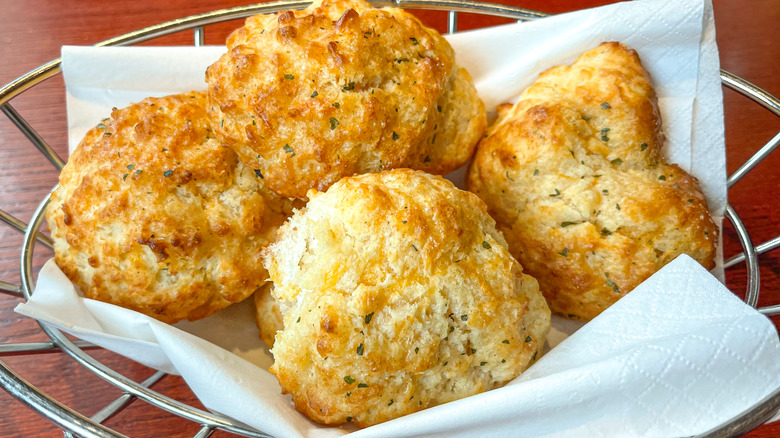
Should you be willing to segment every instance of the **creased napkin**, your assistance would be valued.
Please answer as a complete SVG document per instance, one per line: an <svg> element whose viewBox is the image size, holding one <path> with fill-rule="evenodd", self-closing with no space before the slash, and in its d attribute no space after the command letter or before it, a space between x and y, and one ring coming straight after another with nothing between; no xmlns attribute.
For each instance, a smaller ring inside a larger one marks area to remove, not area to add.
<svg viewBox="0 0 780 438"><path fill-rule="evenodd" d="M555 348L508 386L352 433L358 436L484 436L635 435L680 436L705 431L747 408L780 385L780 348L773 324L738 300L716 280L688 257L681 257L568 339L561 341L580 326L556 320L549 342ZM640 0L523 23L448 36L462 65L469 69L488 110L515 97L548 67L573 61L579 54L603 41L617 40L635 49L654 79L667 137L667 156L700 179L712 211L720 223L726 200L722 99L710 0ZM170 326L131 311L80 297L52 261L41 271L33 298L16 310L157 369L182 375L205 406L273 435L312 437L340 436L353 430L318 426L297 413L266 369L272 360L255 333L250 300L201 321ZM85 132L117 107L148 97L204 88L204 69L224 51L223 47L125 48L63 47L63 66L67 92L70 148L74 148Z"/></svg>

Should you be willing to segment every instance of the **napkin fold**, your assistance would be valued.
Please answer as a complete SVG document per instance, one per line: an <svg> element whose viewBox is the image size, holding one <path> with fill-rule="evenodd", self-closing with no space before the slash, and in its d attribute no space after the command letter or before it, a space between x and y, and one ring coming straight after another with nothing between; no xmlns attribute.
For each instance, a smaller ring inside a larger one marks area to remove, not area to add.
<svg viewBox="0 0 780 438"><path fill-rule="evenodd" d="M562 321L554 322L554 348L525 373L505 387L429 409L362 430L318 426L299 414L267 369L273 359L255 333L251 300L228 308L204 320L167 325L133 311L83 298L51 260L41 270L33 297L15 310L151 367L182 376L205 406L275 436L295 437L368 436L684 436L706 431L744 410L780 386L780 345L773 323L737 299L709 273L687 256L681 256L583 328ZM489 112L498 104L512 100L543 71L552 66L572 62L579 54L603 41L619 41L636 50L654 81L667 138L666 155L700 180L716 222L721 222L726 201L722 98L710 0L640 0L515 24L448 36L460 63L470 71ZM147 97L205 88L203 71L224 51L224 47L64 47L62 67L67 89L69 144L72 151L86 131L116 108Z"/></svg>

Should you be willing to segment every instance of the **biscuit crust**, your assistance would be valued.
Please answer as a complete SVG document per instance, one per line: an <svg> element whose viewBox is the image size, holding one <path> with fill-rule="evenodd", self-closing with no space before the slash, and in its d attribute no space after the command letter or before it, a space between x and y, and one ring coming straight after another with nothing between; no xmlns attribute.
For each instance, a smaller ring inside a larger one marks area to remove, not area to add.
<svg viewBox="0 0 780 438"><path fill-rule="evenodd" d="M550 323L550 313L536 283L510 255L483 203L473 194L456 189L448 180L417 171L401 169L344 178L324 193L310 192L310 202L282 227L279 240L268 248L267 267L274 283L272 293L279 301L285 329L277 333L273 351L275 362L271 369L285 392L291 393L297 409L316 421L327 424L349 423L364 427L503 385L526 369L541 352Z"/></svg>
<svg viewBox="0 0 780 438"><path fill-rule="evenodd" d="M274 344L276 333L284 328L283 320L278 302L271 293L272 283L267 283L253 294L256 311L255 322L258 329L260 339L271 349Z"/></svg>
<svg viewBox="0 0 780 438"><path fill-rule="evenodd" d="M87 297L120 305L170 323L183 319L197 320L247 297L266 281L268 272L262 267L261 250L274 238L276 230L292 211L291 202L264 188L260 175L239 162L235 153L221 144L213 135L205 109L205 93L191 92L159 98L149 98L117 110L87 133L61 173L58 187L53 193L46 214L54 243L56 263Z"/></svg>
<svg viewBox="0 0 780 438"><path fill-rule="evenodd" d="M656 97L648 75L635 51L610 41L582 54L572 66L557 66L541 74L537 82L521 94L516 104L499 107L499 120L489 128L487 136L481 141L467 177L468 188L483 199L509 243L509 248L529 274L536 277L552 311L565 317L590 320L678 255L686 253L709 269L713 268L718 231L709 214L707 204L695 178L664 159L660 152L664 141Z"/></svg>
<svg viewBox="0 0 780 438"><path fill-rule="evenodd" d="M437 32L422 25L413 15L396 8L376 9L363 0L318 1L305 10L253 16L227 39L227 52L206 71L211 115L216 134L238 153L244 163L263 172L270 189L284 196L303 198L310 187L322 191L344 176L402 167L421 169L430 173L445 174L463 165L471 156L486 126L484 107L467 72L455 64L455 55L449 43Z"/></svg>

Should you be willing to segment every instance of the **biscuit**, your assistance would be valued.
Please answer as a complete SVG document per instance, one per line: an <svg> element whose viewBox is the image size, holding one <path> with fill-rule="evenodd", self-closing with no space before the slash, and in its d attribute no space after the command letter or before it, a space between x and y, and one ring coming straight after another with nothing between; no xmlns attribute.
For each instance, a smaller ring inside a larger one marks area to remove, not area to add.
<svg viewBox="0 0 780 438"><path fill-rule="evenodd" d="M452 48L439 33L422 25L413 15L396 8L376 9L363 0L317 1L305 10L253 16L227 39L227 52L207 70L210 115L217 135L238 153L244 163L263 172L268 188L284 196L302 198L310 188L322 191L344 176L402 167L421 169L430 173L445 174L457 169L469 159L486 126L484 107L466 70L457 66Z"/></svg>
<svg viewBox="0 0 780 438"><path fill-rule="evenodd" d="M522 267L511 257L484 204L474 194L456 189L448 180L419 171L401 169L344 178L324 193L310 192L308 206L298 212L281 228L279 240L267 248L266 266L273 281L272 295L278 299L285 326L277 335L272 351L275 363L271 368L285 393L290 393L297 409L314 420L326 424L349 423L363 427L501 386L524 371L540 355L550 323L550 313L533 277L523 274Z"/></svg>
<svg viewBox="0 0 780 438"><path fill-rule="evenodd" d="M572 66L557 66L541 74L536 83L522 93L516 105L499 107L499 119L488 130L488 135L481 141L467 176L467 187L484 200L508 242L510 250L530 275L536 277L553 313L588 321L680 254L687 254L709 269L713 268L718 232L696 179L674 164L668 164L660 153L664 140L657 100L649 78L636 52L612 41L582 54Z"/></svg>
<svg viewBox="0 0 780 438"><path fill-rule="evenodd" d="M254 293L254 300L256 312L255 321L260 338L269 348L273 347L276 333L284 328L283 321L278 302L271 293L271 283L267 283Z"/></svg>
<svg viewBox="0 0 780 438"><path fill-rule="evenodd" d="M223 146L213 135L205 109L205 93L191 92L160 98L149 98L117 110L87 133L61 173L58 188L53 192L46 216L54 243L56 263L87 297L127 307L168 323L202 318L232 303L244 300L267 280L267 271L262 267L261 251L274 237L277 228L292 211L291 201L279 197L263 186L262 174L241 164L233 151Z"/></svg>

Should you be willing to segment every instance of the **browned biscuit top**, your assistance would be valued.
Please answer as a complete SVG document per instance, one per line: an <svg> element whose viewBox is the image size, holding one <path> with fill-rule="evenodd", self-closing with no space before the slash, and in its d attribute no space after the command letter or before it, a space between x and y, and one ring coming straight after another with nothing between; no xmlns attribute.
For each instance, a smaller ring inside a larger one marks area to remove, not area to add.
<svg viewBox="0 0 780 438"><path fill-rule="evenodd" d="M485 201L507 239L511 251L530 275L537 278L552 310L564 316L589 320L681 253L689 254L708 269L713 267L718 229L710 218L706 201L695 179L674 164L667 164L661 154L664 139L656 97L648 75L635 52L617 43L604 43L580 56L572 66L559 66L542 73L537 82L521 94L517 103L499 108L499 119L480 143L468 176L468 187Z"/></svg>
<svg viewBox="0 0 780 438"><path fill-rule="evenodd" d="M364 427L500 386L524 371L541 351L550 322L549 311L536 283L510 255L483 203L473 194L456 189L449 181L417 171L401 169L344 178L324 193L310 193L311 201L281 228L279 241L268 248L267 267L274 283L272 291L283 313L284 329L277 333L272 351L275 362L272 368L284 391L291 393L297 409L316 421L328 424L352 423Z"/></svg>
<svg viewBox="0 0 780 438"><path fill-rule="evenodd" d="M56 263L87 297L128 307L167 322L183 319L199 319L248 296L268 278L262 264L260 252L273 238L276 229L292 211L290 201L280 198L264 187L260 175L239 162L235 153L221 144L213 135L206 112L205 93L191 92L160 98L149 98L117 110L87 133L61 173L59 187L53 194L47 210L47 218L55 244Z"/></svg>
<svg viewBox="0 0 780 438"><path fill-rule="evenodd" d="M401 167L410 167L441 174L454 170L469 159L485 127L484 107L467 72L456 65L454 52L447 41L435 31L424 26L412 15L399 9L376 9L363 0L318 1L305 10L253 16L227 39L227 52L207 70L211 118L217 135L236 150L244 163L263 172L269 188L285 196L302 198L310 188L324 190L343 176Z"/></svg>

